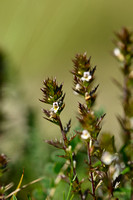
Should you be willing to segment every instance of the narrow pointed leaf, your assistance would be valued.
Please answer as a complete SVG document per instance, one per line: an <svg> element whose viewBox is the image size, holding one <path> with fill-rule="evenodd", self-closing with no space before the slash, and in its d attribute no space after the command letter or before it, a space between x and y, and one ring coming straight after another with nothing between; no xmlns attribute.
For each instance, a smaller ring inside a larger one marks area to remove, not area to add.
<svg viewBox="0 0 133 200"><path fill-rule="evenodd" d="M23 180L24 174L24 170L23 172L18 185L16 189L17 190L20 188ZM17 192L12 196L11 200L16 200L14 198L16 197L17 193Z"/></svg>

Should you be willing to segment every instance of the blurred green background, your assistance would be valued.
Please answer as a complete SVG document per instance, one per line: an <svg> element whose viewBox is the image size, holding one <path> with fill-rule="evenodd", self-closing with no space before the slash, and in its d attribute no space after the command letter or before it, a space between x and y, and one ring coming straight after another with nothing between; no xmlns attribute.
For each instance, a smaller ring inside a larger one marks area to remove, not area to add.
<svg viewBox="0 0 133 200"><path fill-rule="evenodd" d="M133 30L133 0L127 0L56 0L52 1L48 0L0 0L0 48L6 56L6 60L8 68L8 72L10 79L10 84L7 84L4 91L5 99L3 106L5 111L9 117L9 121L7 125L8 129L7 133L1 137L0 150L7 154L10 159L15 162L21 158L20 156L26 143L28 137L26 133L27 129L25 125L26 123L27 109L33 108L36 116L35 123L38 130L36 134L38 145L33 146L35 159L41 159L42 155L47 158L49 156L48 145L44 144L43 139L49 139L55 137L61 137L58 128L43 119L41 109L44 105L37 99L42 98L41 88L43 79L56 76L59 83L64 82L64 92L66 92L66 107L62 114L62 118L64 125L71 117L72 121L72 131L77 124L76 116L77 112L77 103L80 99L72 93L72 75L69 73L72 68L72 60L76 53L82 53L86 51L88 56L92 56L92 66L97 65L96 78L96 84L100 84L97 101L96 108L103 108L107 114L103 126L103 130L110 131L116 136L118 144L120 144L120 140L118 134L120 129L116 119L116 115L122 112L121 106L119 98L120 92L112 82L112 76L122 81L122 77L119 70L118 64L112 56L112 52L114 47L112 41L114 37L114 31L118 31L123 26L127 26ZM43 168L43 161L40 167Z"/></svg>

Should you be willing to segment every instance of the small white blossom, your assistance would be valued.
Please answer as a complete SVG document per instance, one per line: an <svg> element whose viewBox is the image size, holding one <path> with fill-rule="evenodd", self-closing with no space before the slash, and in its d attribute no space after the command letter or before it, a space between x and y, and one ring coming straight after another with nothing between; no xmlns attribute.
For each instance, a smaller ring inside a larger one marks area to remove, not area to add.
<svg viewBox="0 0 133 200"><path fill-rule="evenodd" d="M119 187L120 183L121 182L117 182L115 185L115 189Z"/></svg>
<svg viewBox="0 0 133 200"><path fill-rule="evenodd" d="M66 165L70 165L70 160L67 160L66 163Z"/></svg>
<svg viewBox="0 0 133 200"><path fill-rule="evenodd" d="M121 169L120 165L118 163L114 164L116 165L112 164L109 166L109 171L108 171L110 178L114 181L116 181L116 178L120 175ZM115 188L117 188L119 186L120 182L119 179L115 184Z"/></svg>
<svg viewBox="0 0 133 200"><path fill-rule="evenodd" d="M76 160L73 160L73 167L76 168Z"/></svg>
<svg viewBox="0 0 133 200"><path fill-rule="evenodd" d="M78 91L80 91L81 87L82 88L80 84L76 84L75 89ZM73 92L75 95L79 95L79 93L75 91Z"/></svg>
<svg viewBox="0 0 133 200"><path fill-rule="evenodd" d="M94 115L94 111L89 112L92 114L90 115Z"/></svg>
<svg viewBox="0 0 133 200"><path fill-rule="evenodd" d="M113 53L115 53L113 54L117 57L119 61L124 61L124 57L119 48L115 48Z"/></svg>
<svg viewBox="0 0 133 200"><path fill-rule="evenodd" d="M120 54L121 53L119 48L115 48L114 50L114 54L115 56L119 56Z"/></svg>
<svg viewBox="0 0 133 200"><path fill-rule="evenodd" d="M86 140L91 137L90 134L87 130L83 130L81 136L82 139Z"/></svg>
<svg viewBox="0 0 133 200"><path fill-rule="evenodd" d="M120 165L116 164L115 165L114 167L115 169L113 176L113 180L114 180L120 175L120 171L121 171Z"/></svg>
<svg viewBox="0 0 133 200"><path fill-rule="evenodd" d="M101 159L102 162L107 165L110 165L114 159L114 156L108 152L106 151L104 152L103 153Z"/></svg>
<svg viewBox="0 0 133 200"><path fill-rule="evenodd" d="M92 139L90 139L89 147L91 148L92 146Z"/></svg>
<svg viewBox="0 0 133 200"><path fill-rule="evenodd" d="M85 81L89 82L92 77L90 73L91 72L84 72L83 77L81 77L82 82L83 81Z"/></svg>
<svg viewBox="0 0 133 200"><path fill-rule="evenodd" d="M67 149L66 147L66 151L68 152L71 152L72 148L72 146L70 144Z"/></svg>
<svg viewBox="0 0 133 200"><path fill-rule="evenodd" d="M75 89L79 91L81 89L81 85L80 84L76 84Z"/></svg>
<svg viewBox="0 0 133 200"><path fill-rule="evenodd" d="M59 109L59 107L58 102L54 102L53 104L53 108L52 106L51 111L53 111L55 114Z"/></svg>
<svg viewBox="0 0 133 200"><path fill-rule="evenodd" d="M52 107L50 110L50 118L56 118L56 114L53 109Z"/></svg>

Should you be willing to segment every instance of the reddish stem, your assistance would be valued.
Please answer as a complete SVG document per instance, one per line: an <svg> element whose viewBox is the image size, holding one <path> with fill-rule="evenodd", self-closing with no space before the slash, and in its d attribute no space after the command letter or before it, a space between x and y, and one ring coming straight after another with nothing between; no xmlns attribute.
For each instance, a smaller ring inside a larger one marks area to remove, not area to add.
<svg viewBox="0 0 133 200"><path fill-rule="evenodd" d="M58 120L60 128L62 135L64 143L64 147L66 150L68 141L66 135L66 134L63 129L62 123L60 119L60 117L58 117Z"/></svg>
<svg viewBox="0 0 133 200"><path fill-rule="evenodd" d="M93 199L96 200L95 191L95 186L93 177L93 173L91 172L90 171L91 179L92 189ZM89 142L87 142L87 149L88 159L90 167L91 168L92 168L91 157L90 153L90 149Z"/></svg>

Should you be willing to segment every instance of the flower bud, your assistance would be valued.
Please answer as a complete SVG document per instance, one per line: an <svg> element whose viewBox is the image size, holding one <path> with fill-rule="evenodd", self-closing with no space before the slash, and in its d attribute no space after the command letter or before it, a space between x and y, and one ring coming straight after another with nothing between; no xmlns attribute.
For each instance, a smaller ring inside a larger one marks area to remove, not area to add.
<svg viewBox="0 0 133 200"><path fill-rule="evenodd" d="M124 60L124 56L121 52L119 48L115 48L113 54L114 52L114 54L117 58L119 61L123 62Z"/></svg>

